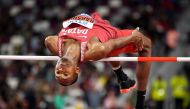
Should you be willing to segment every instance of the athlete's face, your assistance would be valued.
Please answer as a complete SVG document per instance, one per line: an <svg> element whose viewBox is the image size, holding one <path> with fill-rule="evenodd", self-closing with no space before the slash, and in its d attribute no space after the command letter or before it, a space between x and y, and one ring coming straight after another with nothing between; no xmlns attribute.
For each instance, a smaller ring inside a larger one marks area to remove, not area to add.
<svg viewBox="0 0 190 109"><path fill-rule="evenodd" d="M80 72L79 68L71 58L64 57L60 59L57 63L55 70L55 76L58 81L60 84L65 86L73 84L77 79L78 75L79 71Z"/></svg>

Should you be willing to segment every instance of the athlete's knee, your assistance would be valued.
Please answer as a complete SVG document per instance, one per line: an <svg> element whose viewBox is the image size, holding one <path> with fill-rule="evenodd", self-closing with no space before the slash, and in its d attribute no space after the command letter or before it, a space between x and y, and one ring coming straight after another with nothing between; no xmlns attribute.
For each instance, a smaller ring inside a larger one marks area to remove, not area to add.
<svg viewBox="0 0 190 109"><path fill-rule="evenodd" d="M144 37L144 46L147 48L151 49L151 47L152 43L150 38L146 37Z"/></svg>
<svg viewBox="0 0 190 109"><path fill-rule="evenodd" d="M151 51L152 45L151 40L147 37L143 37L143 43L144 41L143 46L143 50L139 52L139 55L142 56L150 56L151 55Z"/></svg>
<svg viewBox="0 0 190 109"><path fill-rule="evenodd" d="M145 51L150 52L151 50L152 45L151 41L148 37L144 37L143 41L144 39L144 42L143 47Z"/></svg>

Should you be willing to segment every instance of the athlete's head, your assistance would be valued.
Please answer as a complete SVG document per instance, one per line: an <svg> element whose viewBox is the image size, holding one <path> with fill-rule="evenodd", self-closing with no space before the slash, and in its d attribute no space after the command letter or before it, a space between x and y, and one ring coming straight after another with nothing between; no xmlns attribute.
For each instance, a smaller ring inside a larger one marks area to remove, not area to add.
<svg viewBox="0 0 190 109"><path fill-rule="evenodd" d="M79 72L80 72L80 70L77 64L72 58L66 57L62 57L57 63L55 70L55 77L56 79L61 85L66 86L71 85L77 81Z"/></svg>

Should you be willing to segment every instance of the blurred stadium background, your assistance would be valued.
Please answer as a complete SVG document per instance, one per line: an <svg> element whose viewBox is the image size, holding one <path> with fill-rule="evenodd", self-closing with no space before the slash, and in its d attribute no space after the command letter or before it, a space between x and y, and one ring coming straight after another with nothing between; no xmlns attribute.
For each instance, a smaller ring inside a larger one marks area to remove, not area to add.
<svg viewBox="0 0 190 109"><path fill-rule="evenodd" d="M142 32L152 39L153 49L153 56L190 56L190 0L0 0L0 55L51 55L45 47L43 42L46 36L57 34L60 30L62 25L62 21L66 19L82 12L91 13L98 10L102 17L110 21L112 25L122 29L128 28L133 29L139 26ZM82 73L78 81L75 85L67 87L60 86L54 79L54 68L55 62L35 61L0 61L0 109L131 109L135 103L135 90L128 94L120 94L118 88L115 76L111 69L110 65L106 63L94 62L88 62L82 65L81 64ZM153 63L150 75L146 101L147 106L151 109L190 109L190 90L189 86L190 80L190 63ZM135 63L122 62L125 71L131 78L135 78ZM130 55L122 55L125 56L132 56Z"/></svg>

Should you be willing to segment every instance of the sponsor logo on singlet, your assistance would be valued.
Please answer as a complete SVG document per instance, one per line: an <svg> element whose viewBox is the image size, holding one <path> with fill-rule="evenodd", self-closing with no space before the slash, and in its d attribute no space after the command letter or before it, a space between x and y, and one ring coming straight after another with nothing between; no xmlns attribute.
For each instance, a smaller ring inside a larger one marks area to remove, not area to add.
<svg viewBox="0 0 190 109"><path fill-rule="evenodd" d="M75 28L71 28L69 29L62 29L61 31L63 35L72 34L81 34L86 35L87 34L89 29L83 29Z"/></svg>
<svg viewBox="0 0 190 109"><path fill-rule="evenodd" d="M87 28L92 29L94 23L94 19L90 16L87 14L81 14L79 15L78 15L63 22L63 28L67 28L69 25L74 24L72 23L78 24Z"/></svg>

